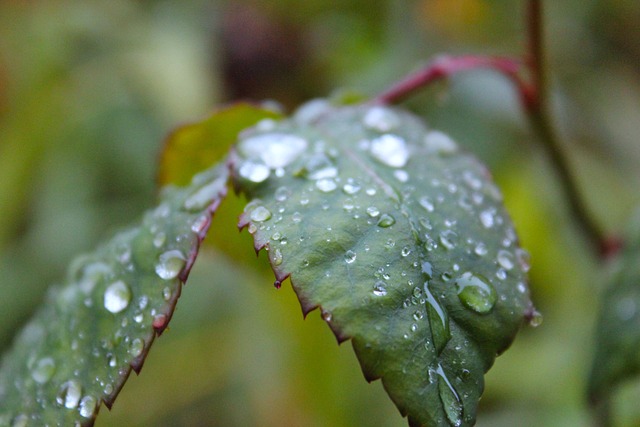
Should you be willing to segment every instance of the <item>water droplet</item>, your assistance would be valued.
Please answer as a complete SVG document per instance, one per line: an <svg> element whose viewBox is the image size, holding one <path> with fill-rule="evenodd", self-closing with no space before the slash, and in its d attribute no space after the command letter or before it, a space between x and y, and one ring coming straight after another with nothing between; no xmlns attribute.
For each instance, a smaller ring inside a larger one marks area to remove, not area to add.
<svg viewBox="0 0 640 427"><path fill-rule="evenodd" d="M399 169L394 171L394 176L399 182L404 183L408 181L409 179L409 174L404 170Z"/></svg>
<svg viewBox="0 0 640 427"><path fill-rule="evenodd" d="M439 238L440 242L446 249L451 250L455 248L457 240L457 234L451 230L446 230L442 232L441 231Z"/></svg>
<svg viewBox="0 0 640 427"><path fill-rule="evenodd" d="M112 313L118 313L124 310L128 306L131 299L131 292L128 286L123 281L119 280L109 285L106 289L104 295L104 307Z"/></svg>
<svg viewBox="0 0 640 427"><path fill-rule="evenodd" d="M428 279L431 279L433 274L433 270L432 265L431 263L424 261L426 262L422 262L421 266L421 270L423 274L424 273Z"/></svg>
<svg viewBox="0 0 640 427"><path fill-rule="evenodd" d="M282 264L283 260L283 256L281 251L279 251L281 250L277 248L273 251L272 262L274 266L278 266Z"/></svg>
<svg viewBox="0 0 640 427"><path fill-rule="evenodd" d="M542 314L538 311L534 309L533 313L529 316L528 321L529 326L534 327L539 327L543 322L543 318Z"/></svg>
<svg viewBox="0 0 640 427"><path fill-rule="evenodd" d="M310 123L317 119L321 116L329 112L333 108L330 102L324 99L314 99L307 102L298 108L294 114L294 118L299 121L305 123Z"/></svg>
<svg viewBox="0 0 640 427"><path fill-rule="evenodd" d="M433 212L435 208L434 204L433 203L430 198L429 198L425 196L419 199L419 204L425 209L429 212Z"/></svg>
<svg viewBox="0 0 640 427"><path fill-rule="evenodd" d="M224 187L226 181L223 176L193 192L184 202L184 208L191 211L201 210L218 197L219 193Z"/></svg>
<svg viewBox="0 0 640 427"><path fill-rule="evenodd" d="M287 187L283 186L280 187L275 190L275 197L276 201L280 202L284 202L285 201L290 197L291 193L291 192Z"/></svg>
<svg viewBox="0 0 640 427"><path fill-rule="evenodd" d="M255 183L259 183L263 182L269 178L271 172L269 167L261 161L249 160L245 160L240 166L238 172L241 177L247 180Z"/></svg>
<svg viewBox="0 0 640 427"><path fill-rule="evenodd" d="M155 269L157 275L164 280L168 280L176 278L186 264L186 260L183 254L178 250L172 250L165 252L160 255L158 264L156 264Z"/></svg>
<svg viewBox="0 0 640 427"><path fill-rule="evenodd" d="M487 254L488 252L487 246L483 243L478 243L475 247L474 251L476 255L481 256L483 256Z"/></svg>
<svg viewBox="0 0 640 427"><path fill-rule="evenodd" d="M250 214L250 218L252 221L259 222L263 222L268 220L272 217L272 213L266 207L262 206L258 206L252 210Z"/></svg>
<svg viewBox="0 0 640 427"><path fill-rule="evenodd" d="M368 110L363 119L364 126L375 131L381 132L389 132L399 125L399 119L395 112L386 107L376 106Z"/></svg>
<svg viewBox="0 0 640 427"><path fill-rule="evenodd" d="M451 425L455 427L461 426L462 420L463 407L457 392L447 377L441 365L439 363L436 372L439 377L438 384L439 395L448 420Z"/></svg>
<svg viewBox="0 0 640 427"><path fill-rule="evenodd" d="M53 375L55 371L55 363L52 357L44 357L37 362L32 371L32 376L35 381L41 384L43 384L49 381Z"/></svg>
<svg viewBox="0 0 640 427"><path fill-rule="evenodd" d="M130 344L129 348L129 352L132 357L137 357L141 355L139 354L142 354L144 347L144 341L139 338L135 338Z"/></svg>
<svg viewBox="0 0 640 427"><path fill-rule="evenodd" d="M416 321L418 321L422 319L424 315L423 315L422 311L417 310L417 311L414 312L413 317Z"/></svg>
<svg viewBox="0 0 640 427"><path fill-rule="evenodd" d="M433 341L437 354L440 354L451 337L449 322L448 317L446 313L437 300L430 291L428 286L428 282L425 282L424 288L426 299L426 308Z"/></svg>
<svg viewBox="0 0 640 427"><path fill-rule="evenodd" d="M490 228L494 226L495 221L494 214L494 210L492 209L488 209L483 211L482 211L479 216L482 224L485 228Z"/></svg>
<svg viewBox="0 0 640 427"><path fill-rule="evenodd" d="M353 195L359 192L361 188L358 184L354 182L350 179L343 187L344 194L345 193L349 195Z"/></svg>
<svg viewBox="0 0 640 427"><path fill-rule="evenodd" d="M328 311L322 310L321 315L322 319L327 322L330 322L332 319L332 314Z"/></svg>
<svg viewBox="0 0 640 427"><path fill-rule="evenodd" d="M395 245L395 240L391 238L389 238L385 243L385 248L390 249L392 249Z"/></svg>
<svg viewBox="0 0 640 427"><path fill-rule="evenodd" d="M392 134L385 134L371 141L370 152L375 159L388 166L397 168L405 166L409 158L409 151L403 138Z"/></svg>
<svg viewBox="0 0 640 427"><path fill-rule="evenodd" d="M457 145L449 136L444 133L440 131L433 130L427 133L424 138L424 145L429 153L440 154L450 154L456 152L458 149Z"/></svg>
<svg viewBox="0 0 640 427"><path fill-rule="evenodd" d="M161 248L164 244L166 241L166 234L163 232L159 232L154 236L153 241L153 245L157 248Z"/></svg>
<svg viewBox="0 0 640 427"><path fill-rule="evenodd" d="M79 404L79 412L81 416L85 418L89 418L93 416L97 403L97 399L92 396L88 395L83 397Z"/></svg>
<svg viewBox="0 0 640 427"><path fill-rule="evenodd" d="M284 168L300 156L306 149L308 144L306 140L298 136L282 133L274 133L276 132L252 136L240 142L238 148L241 154L248 158L261 159L266 166L272 169L280 168Z"/></svg>
<svg viewBox="0 0 640 427"><path fill-rule="evenodd" d="M375 188L371 187L369 188L367 188L365 192L366 192L366 194L370 196L374 196L377 192L377 190Z"/></svg>
<svg viewBox="0 0 640 427"><path fill-rule="evenodd" d="M311 180L316 180L336 177L338 174L338 170L330 159L325 154L317 153L308 158L304 166L300 171L296 172L296 175L301 175Z"/></svg>
<svg viewBox="0 0 640 427"><path fill-rule="evenodd" d="M380 213L380 211L375 206L371 206L367 208L366 211L369 216L373 218L377 217Z"/></svg>
<svg viewBox="0 0 640 427"><path fill-rule="evenodd" d="M482 186L482 182L481 179L477 177L474 173L468 170L463 172L463 179L465 182L471 189L476 190L480 190Z"/></svg>
<svg viewBox="0 0 640 427"><path fill-rule="evenodd" d="M336 183L333 179L327 178L324 179L321 179L317 181L316 182L316 187L321 191L326 193L334 191L337 187Z"/></svg>
<svg viewBox="0 0 640 427"><path fill-rule="evenodd" d="M497 260L498 264L506 270L510 270L514 267L514 263L513 256L510 251L503 250L499 250L497 256Z"/></svg>
<svg viewBox="0 0 640 427"><path fill-rule="evenodd" d="M503 268L499 268L496 272L496 277L501 280L505 280L507 277L507 272Z"/></svg>
<svg viewBox="0 0 640 427"><path fill-rule="evenodd" d="M345 253L344 257L345 261L347 264L351 264L356 261L357 253L351 250L347 250Z"/></svg>
<svg viewBox="0 0 640 427"><path fill-rule="evenodd" d="M411 254L411 248L408 246L404 246L401 251L401 255L402 257L406 257Z"/></svg>
<svg viewBox="0 0 640 427"><path fill-rule="evenodd" d="M490 312L493 308L497 299L497 294L494 288L488 280L479 275L475 275L470 272L465 272L455 282L459 299L465 307L474 311L480 314L485 314Z"/></svg>
<svg viewBox="0 0 640 427"><path fill-rule="evenodd" d="M377 224L378 226L383 228L387 228L395 224L395 222L396 222L394 217L388 214L382 214Z"/></svg>
<svg viewBox="0 0 640 427"><path fill-rule="evenodd" d="M77 407L81 397L82 391L81 386L77 380L71 380L64 383L60 388L56 397L56 402L61 405L69 409L72 409Z"/></svg>
<svg viewBox="0 0 640 427"><path fill-rule="evenodd" d="M527 273L530 269L531 263L530 259L530 255L528 251L524 249L520 248L519 248L515 250L516 256L516 257L521 268L523 272Z"/></svg>
<svg viewBox="0 0 640 427"><path fill-rule="evenodd" d="M373 294L376 296L385 296L387 293L386 286L385 288L385 283L382 281L377 281L374 285L373 290Z"/></svg>

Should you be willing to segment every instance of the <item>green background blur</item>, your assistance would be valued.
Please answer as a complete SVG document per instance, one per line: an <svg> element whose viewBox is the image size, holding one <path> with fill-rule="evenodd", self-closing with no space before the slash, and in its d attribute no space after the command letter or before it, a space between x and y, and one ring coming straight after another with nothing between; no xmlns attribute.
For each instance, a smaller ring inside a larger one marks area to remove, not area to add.
<svg viewBox="0 0 640 427"><path fill-rule="evenodd" d="M72 256L90 249L115 230L133 221L155 201L155 168L164 135L176 125L202 118L217 105L237 98L278 100L288 111L305 100L345 88L373 95L439 53L519 54L524 46L521 0L307 1L0 0L0 349L7 349L17 329L35 311L47 286L61 279ZM234 221L243 203L229 200L214 221L209 242L187 285L169 330L155 343L140 377L132 376L110 412L103 407L96 426L406 426L378 382L366 384L348 342L339 347L316 311L305 322L288 283L276 292L264 257L256 258L247 233L238 234ZM592 333L603 276L568 215L554 175L533 138L509 84L491 72L477 70L429 88L406 104L434 127L446 131L489 165L502 189L523 243L532 255L532 292L545 321L540 328L526 328L490 371L478 421L478 426L589 426L583 391L592 352ZM587 204L606 232L618 231L640 198L640 3L636 0L547 0L547 41L555 117ZM640 388L637 381L626 384L616 396L615 407L619 425L640 426Z"/></svg>

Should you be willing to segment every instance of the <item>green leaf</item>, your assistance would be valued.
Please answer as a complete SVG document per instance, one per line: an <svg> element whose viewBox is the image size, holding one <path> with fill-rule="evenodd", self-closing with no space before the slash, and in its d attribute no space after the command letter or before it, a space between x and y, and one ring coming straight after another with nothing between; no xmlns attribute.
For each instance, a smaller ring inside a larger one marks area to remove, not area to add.
<svg viewBox="0 0 640 427"><path fill-rule="evenodd" d="M281 114L271 109L257 105L244 102L238 102L217 110L204 120L178 127L168 136L160 158L158 174L159 185L165 185L170 183L178 185L187 185L196 173L208 168L220 159L224 157L233 143L237 140L238 134L244 129L254 125L262 120L271 120L280 118Z"/></svg>
<svg viewBox="0 0 640 427"><path fill-rule="evenodd" d="M4 356L0 370L0 425L91 425L103 401L109 408L132 370L139 371L155 337L165 329L171 317L181 290L182 283L186 280L212 216L225 194L228 172L225 165L220 165L194 177L190 186L181 189L171 186L164 188L159 206L145 215L140 225L123 231L94 252L78 258L71 266L66 283L50 291L43 306L17 337L11 350Z"/></svg>
<svg viewBox="0 0 640 427"><path fill-rule="evenodd" d="M253 233L256 250L266 248L278 285L289 276L305 315L317 307L340 342L350 338L367 380L380 379L402 414L408 416L411 426L473 425L484 385L483 374L491 367L496 356L508 347L526 317L534 313L525 279L528 265L527 253L519 248L514 228L503 207L500 192L492 182L486 169L441 132L428 130L419 119L399 109L378 106L332 107L328 102L316 100L302 107L292 118L261 129L244 132L231 158L234 185L251 199L238 224Z"/></svg>
<svg viewBox="0 0 640 427"><path fill-rule="evenodd" d="M599 318L597 322L595 354L590 375L588 388L590 399L595 402L609 396L620 382L638 375L640 371L640 210L630 223L625 236L625 247L610 267L608 283L602 292L600 300Z"/></svg>

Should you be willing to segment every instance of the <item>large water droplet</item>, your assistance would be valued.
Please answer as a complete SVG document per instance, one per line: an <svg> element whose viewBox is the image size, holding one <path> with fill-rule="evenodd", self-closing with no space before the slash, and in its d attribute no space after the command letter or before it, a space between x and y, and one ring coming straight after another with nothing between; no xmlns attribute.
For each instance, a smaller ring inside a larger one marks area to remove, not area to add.
<svg viewBox="0 0 640 427"><path fill-rule="evenodd" d="M513 256L510 251L504 250L499 250L497 256L497 260L498 264L506 270L510 270L514 267L514 263Z"/></svg>
<svg viewBox="0 0 640 427"><path fill-rule="evenodd" d="M173 279L178 276L181 271L186 264L186 260L183 254L178 250L171 250L161 254L158 263L155 267L156 274L161 278L165 280Z"/></svg>
<svg viewBox="0 0 640 427"><path fill-rule="evenodd" d="M483 256L487 254L488 252L488 250L487 245L481 242L476 245L474 249L475 254L479 256Z"/></svg>
<svg viewBox="0 0 640 427"><path fill-rule="evenodd" d="M459 299L465 307L474 311L480 314L485 314L490 312L493 308L497 299L497 294L494 288L488 280L479 275L475 275L470 272L465 272L455 282Z"/></svg>
<svg viewBox="0 0 640 427"><path fill-rule="evenodd" d="M303 169L300 173L308 178L308 179L315 180L327 178L333 178L337 176L338 170L330 159L325 154L317 153L308 158Z"/></svg>
<svg viewBox="0 0 640 427"><path fill-rule="evenodd" d="M240 166L238 170L239 176L247 180L255 183L259 183L265 181L269 177L271 172L269 167L261 161L257 161L249 159L244 161Z"/></svg>
<svg viewBox="0 0 640 427"><path fill-rule="evenodd" d="M250 214L250 218L252 221L259 222L263 222L268 220L272 217L272 213L266 207L262 206L258 206L252 210Z"/></svg>
<svg viewBox="0 0 640 427"><path fill-rule="evenodd" d="M528 321L529 326L534 327L539 327L543 322L543 315L538 311L533 309L533 313L529 316Z"/></svg>
<svg viewBox="0 0 640 427"><path fill-rule="evenodd" d="M343 191L347 194L349 195L353 195L359 192L361 188L361 186L350 179L343 187Z"/></svg>
<svg viewBox="0 0 640 427"><path fill-rule="evenodd" d="M419 203L423 208L429 212L433 212L435 208L434 204L433 203L430 198L429 198L425 196L419 199Z"/></svg>
<svg viewBox="0 0 640 427"><path fill-rule="evenodd" d="M383 228L387 228L395 224L395 222L396 222L394 217L388 214L382 214L377 224L378 226Z"/></svg>
<svg viewBox="0 0 640 427"><path fill-rule="evenodd" d="M429 153L440 154L450 154L456 152L458 149L457 145L449 136L444 133L440 131L433 130L427 133L424 138L424 145Z"/></svg>
<svg viewBox="0 0 640 427"><path fill-rule="evenodd" d="M61 405L69 409L72 409L77 407L81 397L82 391L81 385L75 380L71 380L64 383L60 388L56 397L56 402Z"/></svg>
<svg viewBox="0 0 640 427"><path fill-rule="evenodd" d="M144 341L139 338L135 338L130 344L129 349L129 353L130 353L132 357L137 357L141 354L142 354L144 347Z"/></svg>
<svg viewBox="0 0 640 427"><path fill-rule="evenodd" d="M131 299L131 292L127 284L120 280L109 285L106 289L104 295L104 307L112 313L118 313L124 310L128 306Z"/></svg>
<svg viewBox="0 0 640 427"><path fill-rule="evenodd" d="M355 252L351 250L347 250L345 253L344 257L345 261L347 264L351 264L356 261L357 256L356 252Z"/></svg>
<svg viewBox="0 0 640 427"><path fill-rule="evenodd" d="M409 152L405 140L397 135L389 134L385 134L371 141L370 152L373 157L385 165L397 168L405 166L409 158Z"/></svg>
<svg viewBox="0 0 640 427"><path fill-rule="evenodd" d="M441 402L442 402L445 413L450 424L455 427L459 427L462 423L462 419L463 407L458 394L447 377L441 365L439 363L436 372L439 378L438 383L438 389Z"/></svg>
<svg viewBox="0 0 640 427"><path fill-rule="evenodd" d="M439 238L440 242L446 249L451 250L455 248L457 241L457 234L451 230L446 230L442 232L441 231Z"/></svg>
<svg viewBox="0 0 640 427"><path fill-rule="evenodd" d="M92 396L88 395L83 397L79 404L79 412L82 417L87 418L92 417L96 408L97 402L96 398Z"/></svg>
<svg viewBox="0 0 640 427"><path fill-rule="evenodd" d="M53 375L55 371L55 363L52 357L44 357L37 362L32 371L32 376L35 381L41 384L48 382Z"/></svg>
<svg viewBox="0 0 640 427"><path fill-rule="evenodd" d="M269 133L252 136L240 142L238 149L246 158L258 158L262 160L266 166L272 169L280 168L284 168L296 159L306 149L308 144L306 140L298 136L282 133Z"/></svg>
<svg viewBox="0 0 640 427"><path fill-rule="evenodd" d="M386 107L379 106L375 106L367 111L363 118L363 124L368 128L380 132L389 132L399 125L399 119L395 112Z"/></svg>
<svg viewBox="0 0 640 427"><path fill-rule="evenodd" d="M277 248L273 251L272 260L272 262L274 266L278 266L282 264L283 260L283 256L281 250Z"/></svg>
<svg viewBox="0 0 640 427"><path fill-rule="evenodd" d="M485 228L489 228L493 227L495 222L494 211L493 209L489 209L482 211L479 216L482 224Z"/></svg>
<svg viewBox="0 0 640 427"><path fill-rule="evenodd" d="M323 179L319 179L316 183L316 187L321 191L326 193L334 191L337 187L336 183L333 179L329 178L325 178Z"/></svg>
<svg viewBox="0 0 640 427"><path fill-rule="evenodd" d="M451 337L449 321L446 313L439 303L430 291L428 286L428 282L425 282L424 288L426 299L426 307L433 341L437 354L440 354L450 339Z"/></svg>
<svg viewBox="0 0 640 427"><path fill-rule="evenodd" d="M374 285L373 290L373 294L376 296L385 296L387 293L386 286L384 282L382 281L377 281Z"/></svg>

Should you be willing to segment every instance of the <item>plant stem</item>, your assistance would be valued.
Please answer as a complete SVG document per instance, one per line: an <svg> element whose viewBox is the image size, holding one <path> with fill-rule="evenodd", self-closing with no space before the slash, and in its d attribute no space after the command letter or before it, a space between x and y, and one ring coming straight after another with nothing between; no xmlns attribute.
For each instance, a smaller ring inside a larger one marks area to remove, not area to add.
<svg viewBox="0 0 640 427"><path fill-rule="evenodd" d="M548 101L544 61L543 42L543 19L542 0L527 0L526 11L528 42L528 49L526 61L530 72L531 84L529 92L526 96L522 96L523 104L531 124L548 156L550 161L558 176L560 184L563 188L570 212L590 245L598 254L605 255L608 245L598 226L590 215L579 190L568 161L561 147L560 141L548 112Z"/></svg>

